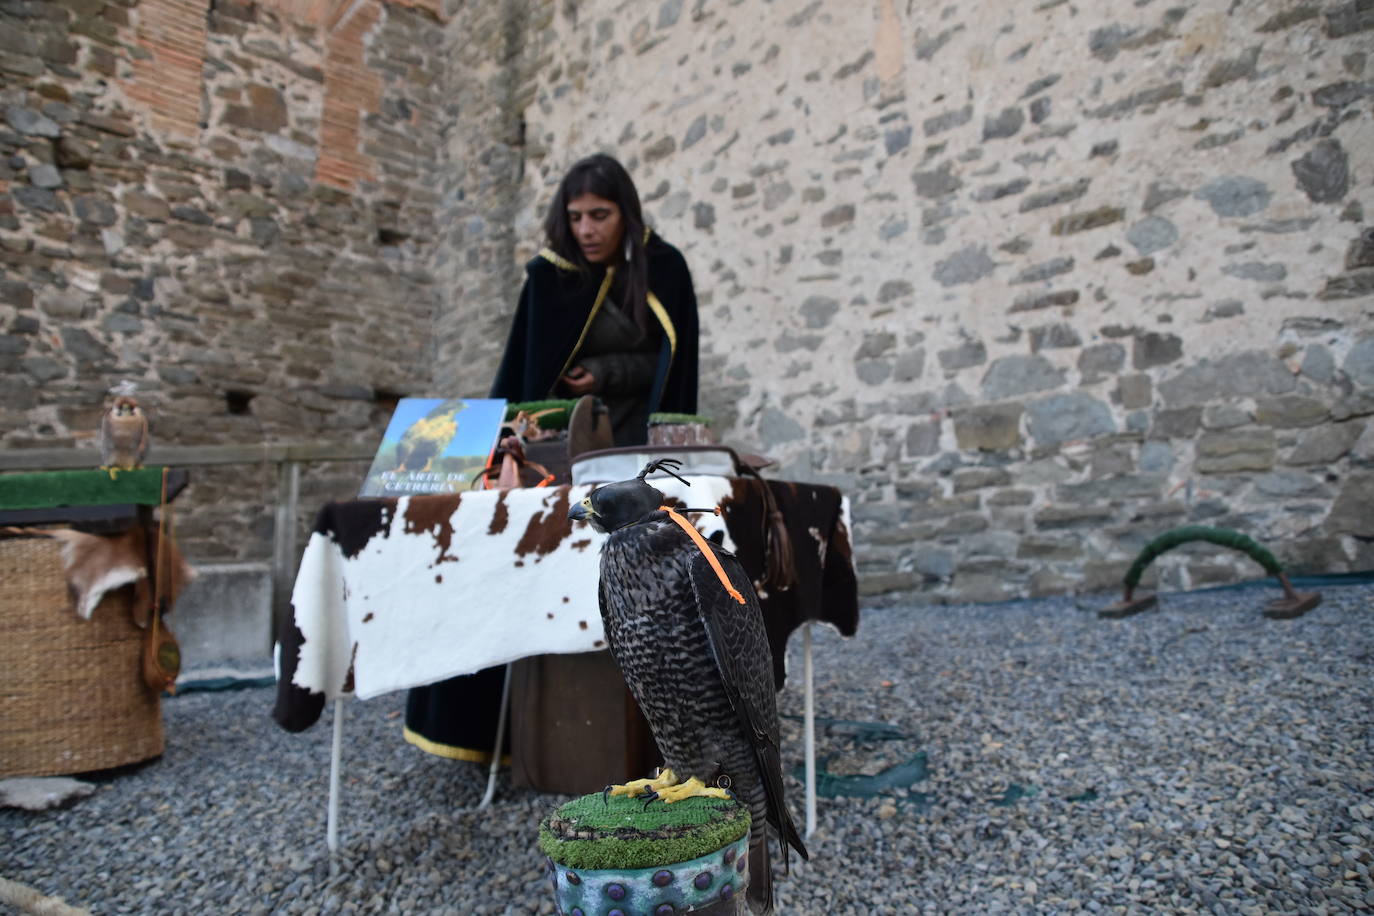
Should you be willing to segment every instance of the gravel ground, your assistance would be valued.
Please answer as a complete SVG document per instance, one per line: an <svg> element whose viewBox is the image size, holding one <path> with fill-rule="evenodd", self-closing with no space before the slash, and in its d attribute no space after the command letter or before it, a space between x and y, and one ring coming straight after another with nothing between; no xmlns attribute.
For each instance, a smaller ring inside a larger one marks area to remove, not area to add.
<svg viewBox="0 0 1374 916"><path fill-rule="evenodd" d="M1323 605L1297 621L1268 621L1260 609L1278 591L1267 587L1166 596L1158 609L1121 621L1099 620L1092 611L1111 600L1048 599L994 605L872 609L852 641L818 629L815 660L819 712L832 719L889 725L885 735L838 723L820 729L817 749L828 773L862 778L906 762L919 780L874 797L821 798L811 860L779 884L781 911L792 913L1341 913L1374 911L1374 586L1325 587ZM329 716L307 733L291 736L270 722L271 688L182 695L165 703L167 753L155 762L100 777L97 793L57 812L0 811L0 874L98 914L367 913L551 913L552 906L534 844L537 821L564 798L502 787L492 810L476 813L485 771L425 755L400 740L403 694L349 705L342 852L331 862L324 845ZM801 761L800 637L789 658L795 677L781 696L787 758ZM801 783L788 781L795 813L802 818Z"/></svg>

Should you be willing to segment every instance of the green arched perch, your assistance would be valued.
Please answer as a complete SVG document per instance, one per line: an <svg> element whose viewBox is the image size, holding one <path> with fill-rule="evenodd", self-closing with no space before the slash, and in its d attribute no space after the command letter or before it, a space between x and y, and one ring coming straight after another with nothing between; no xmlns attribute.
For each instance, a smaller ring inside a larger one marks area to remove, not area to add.
<svg viewBox="0 0 1374 916"><path fill-rule="evenodd" d="M1264 613L1271 618L1293 618L1302 615L1320 603L1320 595L1316 593L1300 595L1295 592L1273 553L1246 534L1234 530L1207 526L1189 525L1170 530L1156 537L1143 548L1123 579L1124 593L1123 600L1099 611L1099 617L1121 618L1147 609L1157 603L1154 595L1134 599L1133 594L1145 570L1156 557L1173 548L1194 541L1204 541L1240 551L1248 555L1263 567L1267 573L1277 577L1286 597L1269 602Z"/></svg>

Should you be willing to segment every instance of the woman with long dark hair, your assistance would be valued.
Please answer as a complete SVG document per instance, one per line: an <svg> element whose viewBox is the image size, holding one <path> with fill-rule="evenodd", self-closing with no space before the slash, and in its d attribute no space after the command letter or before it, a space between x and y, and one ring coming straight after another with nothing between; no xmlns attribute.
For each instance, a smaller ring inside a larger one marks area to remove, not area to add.
<svg viewBox="0 0 1374 916"><path fill-rule="evenodd" d="M649 413L656 412L696 413L698 313L691 276L681 253L645 226L637 191L627 171L612 157L599 153L577 162L562 179L543 223L547 246L526 265L526 277L503 357L489 395L515 401L596 394L609 408L616 446L645 443Z"/></svg>
<svg viewBox="0 0 1374 916"><path fill-rule="evenodd" d="M526 265L526 278L490 396L515 402L596 395L608 409L615 446L645 444L648 418L652 412L696 413L699 356L697 306L690 273L680 252L645 226L637 191L627 171L612 157L599 153L577 162L561 181L544 220L545 248ZM578 723L605 715L591 727L605 730L604 741L559 765L558 783L533 772L517 774L517 780L550 791L590 791L604 784L622 766L626 779L646 770L657 751L637 711L626 735L626 715L621 711L629 696L608 652L592 656L540 656L517 665L516 698L537 693L537 684L556 683L562 700L578 707ZM495 741L504 668L496 667L410 691L407 705L405 739L435 755L486 762ZM613 765L600 758L624 743ZM529 727L537 727L539 715L519 717Z"/></svg>

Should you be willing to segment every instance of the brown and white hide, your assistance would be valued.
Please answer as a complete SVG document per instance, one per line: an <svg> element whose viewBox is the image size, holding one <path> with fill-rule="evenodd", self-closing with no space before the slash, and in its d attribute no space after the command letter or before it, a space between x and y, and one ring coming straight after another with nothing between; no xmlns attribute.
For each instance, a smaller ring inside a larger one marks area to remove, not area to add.
<svg viewBox="0 0 1374 916"><path fill-rule="evenodd" d="M133 620L139 627L146 627L150 617L153 589L148 577L148 537L157 542L157 532L147 533L139 525L115 535L93 535L71 529L33 529L29 532L59 540L68 585L78 615L87 620L108 591L132 584L134 588ZM195 577L194 569L184 560L174 541L169 541L162 558L171 566L163 584L169 610L183 589Z"/></svg>
<svg viewBox="0 0 1374 916"><path fill-rule="evenodd" d="M606 647L598 604L599 552L603 536L567 517L568 506L590 492L586 485L497 490L329 503L320 511L292 590L292 615L281 620L275 652L279 690L273 717L288 731L301 731L316 722L327 700L349 693L363 699L534 655L593 651ZM774 657L785 655L787 635L805 620L825 621L851 636L859 620L847 530L847 504L832 486L768 482L787 521L795 555L796 584L786 591L760 595ZM765 505L756 480L705 476L690 478L691 488L668 478L653 481L669 501L681 506L722 506L722 515L696 514L692 520L703 535L736 552L750 577L761 581L764 569ZM782 683L781 661L774 675Z"/></svg>

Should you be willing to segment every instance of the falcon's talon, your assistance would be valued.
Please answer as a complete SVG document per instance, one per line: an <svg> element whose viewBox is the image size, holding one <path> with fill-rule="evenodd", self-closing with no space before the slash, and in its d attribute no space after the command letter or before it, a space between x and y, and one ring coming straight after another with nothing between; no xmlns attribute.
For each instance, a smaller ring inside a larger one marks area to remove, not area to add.
<svg viewBox="0 0 1374 916"><path fill-rule="evenodd" d="M659 794L662 801L667 804L693 797L701 797L730 798L728 791L717 787L708 787L698 777L691 777L685 781L670 787L664 788Z"/></svg>
<svg viewBox="0 0 1374 916"><path fill-rule="evenodd" d="M635 780L630 781L622 785L609 785L603 791L603 798L607 799L612 795L622 795L634 798L647 798L651 801L659 797L657 790L676 785L678 781L676 775L669 769L663 769L654 777Z"/></svg>

